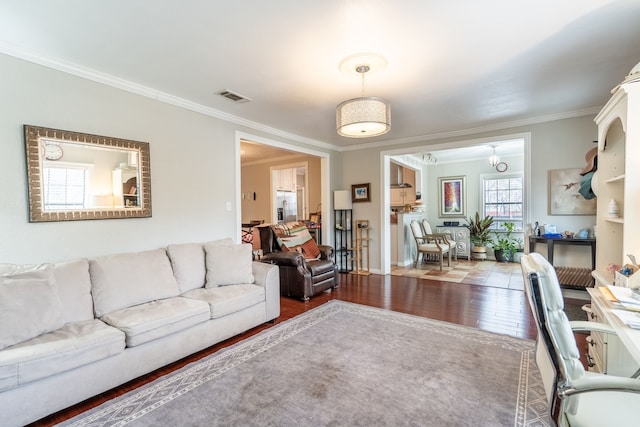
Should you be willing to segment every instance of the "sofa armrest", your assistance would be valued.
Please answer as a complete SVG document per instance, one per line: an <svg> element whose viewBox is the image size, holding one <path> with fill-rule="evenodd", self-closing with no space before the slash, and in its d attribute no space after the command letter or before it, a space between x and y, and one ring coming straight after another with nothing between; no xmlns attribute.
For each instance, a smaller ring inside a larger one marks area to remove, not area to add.
<svg viewBox="0 0 640 427"><path fill-rule="evenodd" d="M302 254L292 251L287 252L274 252L267 254L265 254L261 260L262 261L272 262L280 266L296 267L300 267L304 265L304 258Z"/></svg>
<svg viewBox="0 0 640 427"><path fill-rule="evenodd" d="M334 249L332 246L324 245L318 245L318 247L320 251L320 259L331 260L335 259L334 258Z"/></svg>
<svg viewBox="0 0 640 427"><path fill-rule="evenodd" d="M269 321L277 318L280 314L280 286L279 269L277 265L254 261L252 264L252 272L254 276L255 284L265 288L266 312L266 320Z"/></svg>

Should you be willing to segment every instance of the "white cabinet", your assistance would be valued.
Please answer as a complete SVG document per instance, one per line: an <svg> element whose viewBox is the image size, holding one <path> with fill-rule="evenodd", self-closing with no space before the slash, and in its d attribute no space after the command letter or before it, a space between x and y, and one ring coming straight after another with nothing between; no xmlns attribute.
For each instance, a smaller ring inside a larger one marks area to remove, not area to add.
<svg viewBox="0 0 640 427"><path fill-rule="evenodd" d="M114 207L140 207L140 193L137 181L138 173L138 169L127 169L117 168L112 171L112 189L113 193Z"/></svg>
<svg viewBox="0 0 640 427"><path fill-rule="evenodd" d="M638 365L630 352L618 336L610 334L596 332L592 332L587 339L588 345L588 354L589 370L606 374L629 377L638 369ZM615 327L614 322L620 323L611 312L611 307L598 288L589 288L588 291L591 297L591 311L588 315L589 321L607 324Z"/></svg>
<svg viewBox="0 0 640 427"><path fill-rule="evenodd" d="M277 181L276 186L277 190L282 191L296 191L296 168L288 168L286 169L279 169L275 171L275 176Z"/></svg>
<svg viewBox="0 0 640 427"><path fill-rule="evenodd" d="M640 216L637 212L637 204L640 199L640 81L620 85L595 119L598 126L598 160L597 181L594 188L597 196L597 228L596 271L602 277L612 282L612 274L607 272L607 265L611 263L622 265L627 262L625 254L633 254L640 257ZM621 215L615 219L608 216L608 205L612 199L617 202Z"/></svg>
<svg viewBox="0 0 640 427"><path fill-rule="evenodd" d="M456 244L456 257L466 257L469 261L471 258L471 254L470 233L469 229L463 226L436 226L436 233L445 233L452 237Z"/></svg>

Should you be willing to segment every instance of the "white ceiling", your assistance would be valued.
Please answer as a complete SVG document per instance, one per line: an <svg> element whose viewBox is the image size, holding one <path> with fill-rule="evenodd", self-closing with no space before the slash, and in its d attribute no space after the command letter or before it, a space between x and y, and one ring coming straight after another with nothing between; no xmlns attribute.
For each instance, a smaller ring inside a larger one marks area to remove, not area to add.
<svg viewBox="0 0 640 427"><path fill-rule="evenodd" d="M176 0L0 0L0 51L36 62L264 130L314 144L343 148L378 142L409 142L571 116L593 114L609 99L609 92L640 59L640 0L490 0L480 1L440 0L242 0L236 1ZM359 77L339 72L340 60L358 52L376 52L389 60L385 70L367 77L366 95L385 97L392 105L392 132L374 139L348 139L335 133L335 107L340 101L362 95ZM216 95L225 88L251 98L251 102L239 104Z"/></svg>

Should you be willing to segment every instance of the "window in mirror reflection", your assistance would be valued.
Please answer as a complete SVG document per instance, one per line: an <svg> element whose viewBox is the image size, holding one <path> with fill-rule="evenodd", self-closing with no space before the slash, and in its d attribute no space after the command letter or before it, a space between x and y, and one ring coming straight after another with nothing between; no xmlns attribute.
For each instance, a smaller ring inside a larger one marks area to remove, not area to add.
<svg viewBox="0 0 640 427"><path fill-rule="evenodd" d="M51 162L44 162L43 179L43 188L44 210L65 210L84 209L89 208L88 197L89 165L71 164L60 164L50 165Z"/></svg>

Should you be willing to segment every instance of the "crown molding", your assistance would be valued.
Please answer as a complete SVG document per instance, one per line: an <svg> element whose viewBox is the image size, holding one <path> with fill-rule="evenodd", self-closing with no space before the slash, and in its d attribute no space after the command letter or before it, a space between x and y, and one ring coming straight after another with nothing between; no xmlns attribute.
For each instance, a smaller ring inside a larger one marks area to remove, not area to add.
<svg viewBox="0 0 640 427"><path fill-rule="evenodd" d="M338 151L340 147L324 142L308 138L271 127L214 109L170 94L162 91L88 68L67 61L50 58L25 51L0 40L0 53L1 53L72 75L142 96L218 119L301 143L329 150Z"/></svg>
<svg viewBox="0 0 640 427"><path fill-rule="evenodd" d="M603 107L598 107L523 119L472 128L376 142L359 144L343 147L294 134L233 115L139 84L66 61L47 57L26 51L6 42L0 41L0 53L14 57L82 78L152 99L198 113L300 143L328 150L340 152L389 147L400 145L454 137L473 135L479 133L506 129L521 126L597 114Z"/></svg>

